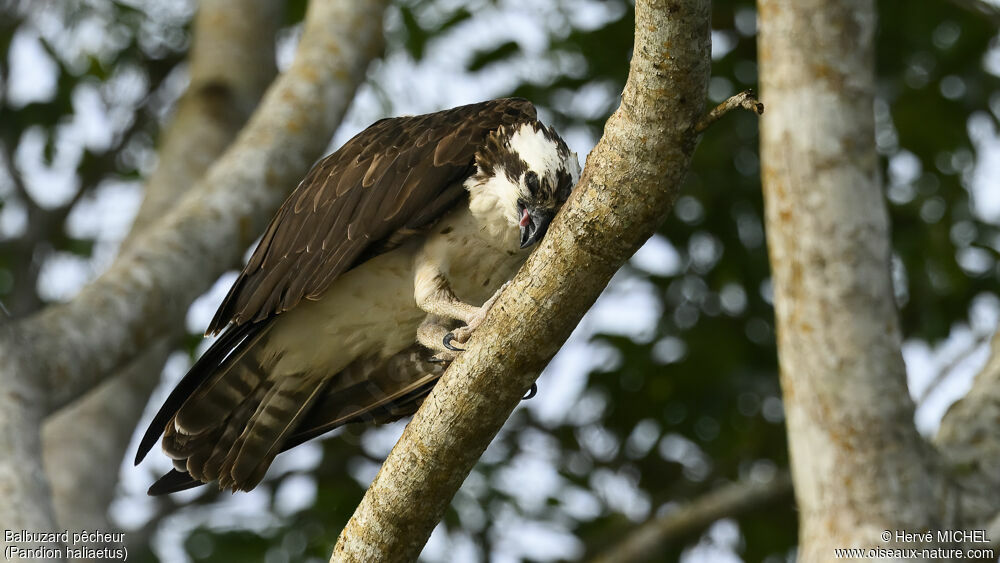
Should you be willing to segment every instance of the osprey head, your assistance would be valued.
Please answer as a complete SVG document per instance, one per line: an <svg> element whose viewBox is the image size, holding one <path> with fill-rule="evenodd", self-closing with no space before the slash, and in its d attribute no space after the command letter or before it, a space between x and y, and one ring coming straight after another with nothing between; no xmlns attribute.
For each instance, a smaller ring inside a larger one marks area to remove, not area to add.
<svg viewBox="0 0 1000 563"><path fill-rule="evenodd" d="M478 176L481 188L490 191L507 222L520 230L520 248L527 248L542 238L555 214L567 199L580 174L580 168L577 157L553 129L535 121L508 127L502 127L491 134L481 150L477 152Z"/></svg>

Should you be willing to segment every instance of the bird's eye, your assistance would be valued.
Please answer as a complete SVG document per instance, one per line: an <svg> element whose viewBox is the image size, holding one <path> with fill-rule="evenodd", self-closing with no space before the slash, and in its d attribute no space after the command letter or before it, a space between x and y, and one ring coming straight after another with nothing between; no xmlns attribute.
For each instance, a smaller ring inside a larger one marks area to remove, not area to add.
<svg viewBox="0 0 1000 563"><path fill-rule="evenodd" d="M538 192L539 186L539 179L537 174L533 171L528 171L525 176L525 184L531 194L534 195Z"/></svg>

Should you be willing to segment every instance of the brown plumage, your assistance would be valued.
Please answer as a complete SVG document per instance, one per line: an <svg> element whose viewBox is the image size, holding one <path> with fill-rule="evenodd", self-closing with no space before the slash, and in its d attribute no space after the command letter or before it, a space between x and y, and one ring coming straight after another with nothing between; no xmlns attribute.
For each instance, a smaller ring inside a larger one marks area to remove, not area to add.
<svg viewBox="0 0 1000 563"><path fill-rule="evenodd" d="M468 195L462 182L476 171L476 151L490 133L502 127L535 122L535 108L523 99L501 99L425 115L378 120L331 155L318 162L280 208L208 328L208 333L223 333L168 396L145 433L136 456L138 464L162 433L164 451L175 460L175 468L150 488L150 494L170 493L217 479L221 488L248 490L258 484L276 454L345 423L367 420L388 421L412 413L443 371L441 364L429 362L433 353L420 345L357 357L331 373L305 371L272 376L268 370L283 359L285 352L266 349L277 319L307 300L317 300L347 271L403 244L413 236L424 233ZM336 342L315 342L314 346L338 346Z"/></svg>
<svg viewBox="0 0 1000 563"><path fill-rule="evenodd" d="M357 422L388 423L414 413L446 368L443 364L429 361L430 353L418 344L385 359L371 358L355 362L336 376L314 387L299 385L288 388L291 392L312 390L320 397L296 424L279 426L290 429L279 442L273 438L274 428L249 426L256 408L274 388L258 384L232 412L219 416L226 424L213 424L209 431L194 438L178 433L173 424L166 425L163 442L164 452L174 460L175 468L160 479L148 491L153 496L186 489L218 479L219 487L247 491L260 481L275 455L345 424Z"/></svg>
<svg viewBox="0 0 1000 563"><path fill-rule="evenodd" d="M238 326L250 320L260 321L294 307L303 299L318 299L333 280L360 259L370 258L373 250L381 253L388 249L384 243L400 230L418 232L441 216L466 193L459 181L474 172L475 152L489 133L502 126L534 121L535 111L531 103L522 99L500 99L419 116L390 118L377 121L313 167L271 221L263 238L209 326L207 333L218 333L231 322Z"/></svg>

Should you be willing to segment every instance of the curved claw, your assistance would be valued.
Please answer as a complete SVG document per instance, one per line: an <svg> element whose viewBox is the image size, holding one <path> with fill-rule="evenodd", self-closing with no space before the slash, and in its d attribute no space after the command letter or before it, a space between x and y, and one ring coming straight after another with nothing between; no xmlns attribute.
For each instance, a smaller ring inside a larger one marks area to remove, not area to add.
<svg viewBox="0 0 1000 563"><path fill-rule="evenodd" d="M532 398L537 394L538 389L536 383L532 383L531 387L528 391L522 398L522 400L528 400Z"/></svg>
<svg viewBox="0 0 1000 563"><path fill-rule="evenodd" d="M455 340L455 336L451 331L444 336L443 341L443 346L447 349L453 351L463 351L466 349L455 347L450 343Z"/></svg>

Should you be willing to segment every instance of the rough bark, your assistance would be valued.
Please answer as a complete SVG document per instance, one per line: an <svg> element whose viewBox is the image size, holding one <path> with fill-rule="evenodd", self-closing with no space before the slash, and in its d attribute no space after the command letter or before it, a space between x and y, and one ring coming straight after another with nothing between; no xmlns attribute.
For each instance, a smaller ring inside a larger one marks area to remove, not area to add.
<svg viewBox="0 0 1000 563"><path fill-rule="evenodd" d="M604 135L588 159L583 176L566 206L553 221L550 231L491 310L464 352L450 367L405 430L338 540L331 561L414 561L461 483L531 384L623 262L653 233L667 214L688 167L696 142L693 127L700 117L710 68L709 1L705 0L639 1L636 6L636 37L629 75L620 106L606 124Z"/></svg>
<svg viewBox="0 0 1000 563"><path fill-rule="evenodd" d="M17 377L16 372L5 370L0 372L0 452L4 452L0 460L0 521L5 529L43 532L56 530L48 487L41 462L40 428L44 412L37 406L44 404L45 398L40 387L27 378ZM0 349L0 367L8 362ZM5 551L9 543L2 540Z"/></svg>
<svg viewBox="0 0 1000 563"><path fill-rule="evenodd" d="M381 51L381 16L386 2L331 1L310 3L303 36L293 66L271 87L253 118L232 146L187 196L124 251L108 272L84 289L73 301L0 328L0 452L0 499L0 521L9 529L51 530L52 516L40 460L39 423L43 415L73 400L140 353L167 329L180 323L189 303L221 273L236 262L270 216L324 147L363 77L368 61Z"/></svg>
<svg viewBox="0 0 1000 563"><path fill-rule="evenodd" d="M202 0L194 22L192 47L189 55L190 81L187 91L179 101L171 121L160 137L157 167L146 183L143 203L123 246L127 246L192 187L237 135L276 72L274 39L284 4L281 0ZM110 529L106 515L118 478L118 467L139 418L176 338L163 336L118 375L48 418L42 432L44 463L51 486L57 521L62 529ZM177 337L182 330L172 330Z"/></svg>
<svg viewBox="0 0 1000 563"><path fill-rule="evenodd" d="M761 124L761 151L767 237L773 280L778 349L792 469L800 515L800 561L826 561L834 557L834 547L892 547L879 539L882 530L941 530L938 518L941 490L933 471L933 454L915 430L900 347L901 335L891 287L889 226L878 175L873 112L875 10L872 0L760 0L758 45L762 99L769 105Z"/></svg>
<svg viewBox="0 0 1000 563"><path fill-rule="evenodd" d="M729 484L711 492L662 516L649 520L631 532L615 545L592 559L591 563L624 563L656 560L666 546L685 537L703 530L720 519L735 517L757 510L781 500L790 500L793 492L791 478L786 472L766 482L741 482Z"/></svg>
<svg viewBox="0 0 1000 563"><path fill-rule="evenodd" d="M107 517L107 509L113 497L118 480L120 465L148 397L158 380L164 363L171 350L170 339L164 338L154 344L134 362L115 377L106 381L84 397L47 418L42 428L43 462L51 488L58 529L111 531L112 527Z"/></svg>

